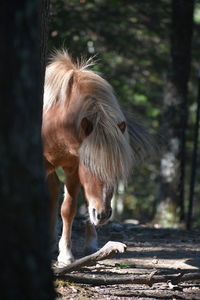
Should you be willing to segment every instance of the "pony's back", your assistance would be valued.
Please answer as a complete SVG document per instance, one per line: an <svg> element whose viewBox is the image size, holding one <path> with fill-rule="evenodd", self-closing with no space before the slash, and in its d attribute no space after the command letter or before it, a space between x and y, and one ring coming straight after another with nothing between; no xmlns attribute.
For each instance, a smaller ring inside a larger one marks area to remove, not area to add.
<svg viewBox="0 0 200 300"><path fill-rule="evenodd" d="M89 68L94 65L94 61L91 58L87 60L81 60L74 63L68 52L64 51L57 51L50 57L50 62L46 69L45 81L44 98L43 105L47 110L58 101L61 104L66 103L67 100L66 95L70 96L69 90L71 91L72 84L77 86L76 87L82 95L87 95L92 97L104 99L106 103L107 102L114 102L113 105L114 107L119 106L117 102L112 89L108 82L95 72Z"/></svg>

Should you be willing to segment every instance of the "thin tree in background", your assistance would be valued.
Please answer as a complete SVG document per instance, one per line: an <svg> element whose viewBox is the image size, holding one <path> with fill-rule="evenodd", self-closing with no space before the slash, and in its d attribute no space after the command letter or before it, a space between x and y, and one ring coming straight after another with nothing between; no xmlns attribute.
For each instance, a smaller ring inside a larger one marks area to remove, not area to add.
<svg viewBox="0 0 200 300"><path fill-rule="evenodd" d="M48 231L48 199L46 191L43 168L42 147L40 134L42 109L41 80L44 76L45 39L42 47L43 73L41 77L40 60L40 48L39 1L24 0L22 1L4 1L1 6L1 23L0 30L2 42L0 46L1 67L0 72L0 109L1 113L0 124L0 159L1 163L0 174L0 204L0 239L1 273L0 277L1 299L38 299L54 299L54 295L50 265L50 257ZM48 1L42 1L42 10L48 8ZM45 15L43 11L42 17Z"/></svg>
<svg viewBox="0 0 200 300"><path fill-rule="evenodd" d="M194 0L172 0L172 22L171 45L171 59L168 77L164 92L163 119L163 128L162 135L166 146L161 159L161 190L160 201L158 205L156 217L157 221L166 220L167 215L167 221L171 223L180 221L184 219L184 189L185 167L185 133L187 124L188 112L188 106L187 95L191 61L191 45L193 29L193 22Z"/></svg>
<svg viewBox="0 0 200 300"><path fill-rule="evenodd" d="M190 191L189 198L189 205L187 219L187 228L189 231L192 227L192 223L193 207L193 202L195 186L196 170L197 168L196 163L197 165L198 147L198 139L199 131L200 111L200 70L199 68L198 81L198 89L197 102L196 121L194 131L194 140L193 153L191 171Z"/></svg>

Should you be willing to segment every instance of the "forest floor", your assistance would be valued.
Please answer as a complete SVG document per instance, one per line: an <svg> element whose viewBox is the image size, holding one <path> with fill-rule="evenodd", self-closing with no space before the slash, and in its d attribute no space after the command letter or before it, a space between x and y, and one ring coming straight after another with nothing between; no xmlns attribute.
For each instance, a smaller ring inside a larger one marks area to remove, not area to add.
<svg viewBox="0 0 200 300"><path fill-rule="evenodd" d="M86 267L83 270L72 273L82 276L89 276L93 278L111 278L123 275L129 276L134 275L143 275L150 276L156 270L158 275L177 274L182 272L191 273L200 271L200 231L187 231L175 229L158 229L143 225L139 225L111 222L108 224L97 228L99 240L99 247L102 247L108 241L118 241L127 244L127 250L125 253L116 255L112 258L99 262L96 266ZM111 300L120 299L140 299L144 300L148 299L200 299L200 280L183 282L176 284L170 282L156 283L151 286L140 284L121 284L96 286L88 284L83 284L71 283L64 279L60 280L58 279L54 281L57 294L57 300L74 299L78 300L97 299L107 299ZM72 237L73 245L73 252L76 258L83 257L84 239L84 222L82 218L78 218L74 220Z"/></svg>

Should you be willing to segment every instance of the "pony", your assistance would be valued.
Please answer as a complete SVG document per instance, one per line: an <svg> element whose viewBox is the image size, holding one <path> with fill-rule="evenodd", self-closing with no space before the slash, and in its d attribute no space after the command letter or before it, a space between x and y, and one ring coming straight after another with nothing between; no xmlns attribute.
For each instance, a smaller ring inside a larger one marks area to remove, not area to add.
<svg viewBox="0 0 200 300"><path fill-rule="evenodd" d="M91 68L94 63L92 59L74 62L66 50L54 52L46 69L44 92L42 128L43 153L50 196L50 224L52 235L54 231L57 217L57 206L60 183L55 171L57 167L62 167L66 175L65 191L64 198L61 208L61 214L63 225L62 233L59 243L58 265L68 264L74 261L72 252L71 233L73 220L76 212L78 190L82 187L89 216L86 222L86 235L85 250L88 254L98 250L97 234L95 226L105 224L112 215L111 201L115 187L120 180L126 183L133 166L143 155L150 145L148 134L144 129L133 120L129 122L122 111L112 88L110 84Z"/></svg>

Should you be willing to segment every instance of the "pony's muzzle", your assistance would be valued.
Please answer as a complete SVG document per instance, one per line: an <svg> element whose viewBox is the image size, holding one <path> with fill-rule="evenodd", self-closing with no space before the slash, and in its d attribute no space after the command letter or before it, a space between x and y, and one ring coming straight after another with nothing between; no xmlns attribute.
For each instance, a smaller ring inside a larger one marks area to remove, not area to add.
<svg viewBox="0 0 200 300"><path fill-rule="evenodd" d="M102 225L104 224L108 221L112 214L112 208L106 209L108 210L104 210L100 212L97 209L93 208L92 213L93 215L94 225Z"/></svg>

